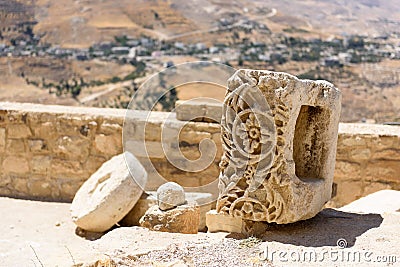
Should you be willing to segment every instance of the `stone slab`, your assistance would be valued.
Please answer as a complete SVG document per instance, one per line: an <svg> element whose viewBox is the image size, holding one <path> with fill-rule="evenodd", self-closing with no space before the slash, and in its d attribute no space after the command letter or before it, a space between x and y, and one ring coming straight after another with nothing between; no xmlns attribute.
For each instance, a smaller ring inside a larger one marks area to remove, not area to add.
<svg viewBox="0 0 400 267"><path fill-rule="evenodd" d="M221 123L220 122L222 114L222 103L214 99L204 98L189 100L186 101L182 100L178 100L175 107L176 117L178 120L185 121L211 122Z"/></svg>
<svg viewBox="0 0 400 267"><path fill-rule="evenodd" d="M142 195L134 207L123 219L119 224L126 226L139 226L139 220L145 213L149 208L157 204L157 199L155 191L148 191ZM198 231L203 231L206 226L206 213L212 209L213 203L213 198L212 194L208 193L190 192L185 192L185 197L189 205L195 205L199 206L200 218L199 227Z"/></svg>
<svg viewBox="0 0 400 267"><path fill-rule="evenodd" d="M352 202L349 204L338 209L341 211L347 212L364 213L369 213L382 214L386 212L400 212L400 191L392 190L383 190L376 192Z"/></svg>

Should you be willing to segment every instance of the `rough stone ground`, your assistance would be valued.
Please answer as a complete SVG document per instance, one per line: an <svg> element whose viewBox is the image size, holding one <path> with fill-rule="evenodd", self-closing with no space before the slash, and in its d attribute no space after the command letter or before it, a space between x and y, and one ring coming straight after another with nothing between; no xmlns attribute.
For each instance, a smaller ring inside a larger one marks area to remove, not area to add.
<svg viewBox="0 0 400 267"><path fill-rule="evenodd" d="M1 219L0 224L0 266L71 266L75 264L79 266L86 264L90 266L300 266L400 266L400 212L377 214L358 214L327 209L312 219L285 226L271 226L271 231L262 237L263 241L253 237L245 237L237 234L217 233L200 233L196 235L188 235L153 232L139 227L117 228L102 236L86 235L91 241L75 234L76 229L70 218L68 203L56 203L0 198ZM343 249L337 246L337 241L340 237L346 240L348 248ZM390 259L386 256L396 256L396 262L389 264ZM269 261L262 260L267 249ZM317 256L316 261L310 258L312 254ZM351 256L350 261L346 260L347 255ZM354 255L356 255L356 262L352 261ZM386 264L378 261L386 260Z"/></svg>

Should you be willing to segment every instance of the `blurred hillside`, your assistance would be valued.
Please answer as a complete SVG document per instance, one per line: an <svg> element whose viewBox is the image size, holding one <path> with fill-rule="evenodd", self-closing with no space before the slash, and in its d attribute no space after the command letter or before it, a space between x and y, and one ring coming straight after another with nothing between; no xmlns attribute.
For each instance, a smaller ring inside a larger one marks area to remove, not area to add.
<svg viewBox="0 0 400 267"><path fill-rule="evenodd" d="M266 0L195 0L191 1L175 0L0 0L0 100L115 107L124 108L140 85L152 74L168 66L189 61L206 60L228 64L235 68L257 68L289 72L304 78L329 80L343 91L342 121L368 121L373 122L400 121L400 6L396 0L357 0L353 1L335 0L278 1ZM192 95L201 95L199 87L192 86L190 90L178 93L177 97L186 98Z"/></svg>

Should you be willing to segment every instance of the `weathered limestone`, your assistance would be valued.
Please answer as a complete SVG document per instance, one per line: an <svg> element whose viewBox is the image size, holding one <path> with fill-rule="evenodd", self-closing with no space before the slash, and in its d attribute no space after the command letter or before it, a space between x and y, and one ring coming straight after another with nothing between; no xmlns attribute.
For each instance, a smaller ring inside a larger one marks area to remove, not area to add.
<svg viewBox="0 0 400 267"><path fill-rule="evenodd" d="M339 208L339 210L344 212L363 213L373 213L380 214L387 213L400 212L400 191L390 190L382 190L377 192L376 192L369 195L361 198L343 207Z"/></svg>
<svg viewBox="0 0 400 267"><path fill-rule="evenodd" d="M156 194L155 192L150 193L144 192L133 208L126 215L119 223L120 225L125 226L140 226L139 222L140 220L144 215L152 206L157 205L157 201Z"/></svg>
<svg viewBox="0 0 400 267"><path fill-rule="evenodd" d="M176 118L182 121L216 122L220 122L222 114L222 106L220 102L214 99L202 97L197 99L184 101L182 100L177 101L175 106Z"/></svg>
<svg viewBox="0 0 400 267"><path fill-rule="evenodd" d="M140 225L139 222L140 219L152 206L157 205L157 192L153 191L149 191L142 194L141 198L138 201L133 208L123 219L119 224L125 226L136 226ZM206 226L206 213L211 210L214 200L213 196L209 193L189 192L185 192L185 198L188 205L199 206L200 220L198 231L203 231Z"/></svg>
<svg viewBox="0 0 400 267"><path fill-rule="evenodd" d="M171 209L180 205L184 205L186 201L185 197L185 193L183 187L178 184L174 182L167 182L159 187L157 191L157 202L160 209L164 211Z"/></svg>
<svg viewBox="0 0 400 267"><path fill-rule="evenodd" d="M75 224L85 230L95 232L102 232L107 230L124 217L133 207L143 193L143 189L147 181L147 173L138 160L128 151L113 158L102 165L82 186L76 194L71 206L71 212L72 218Z"/></svg>
<svg viewBox="0 0 400 267"><path fill-rule="evenodd" d="M121 133L126 110L118 109L72 107L19 103L8 103L0 102L0 109L0 168L0 195L12 197L35 198L43 200L70 202L81 185L105 162L115 155L122 153ZM335 173L335 195L329 203L331 207L339 207L379 190L388 189L400 190L400 127L375 124L360 124L340 123L339 128ZM222 147L220 135L220 125L216 123L194 122L186 122L170 118L170 125L179 128L180 124L185 124L180 136L182 154L193 161L199 157L199 142L209 137L216 145L217 153L213 163L204 171L188 174L170 164L160 148L161 128L165 119L174 115L163 112L153 112L148 119L145 112L135 110L128 133L132 138L134 147L145 140L149 158L141 156L143 146L133 153L145 167L148 173L148 182L145 189L153 191L166 182L161 176L187 187L196 187L197 192L212 192L216 198L218 189L212 182L218 179L219 169L218 165L222 155ZM107 141L116 145L115 150L99 149L95 138L103 134ZM8 134L10 126L24 124L31 130L19 135L14 133ZM49 185L45 192L41 187L29 186L40 180ZM355 150L364 151L363 156L358 158L354 153ZM53 162L63 168L54 168ZM40 157L45 160L39 165ZM12 150L6 148L11 144ZM211 184L207 188L202 185ZM16 157L19 161L14 164ZM145 126L146 132L142 131Z"/></svg>
<svg viewBox="0 0 400 267"><path fill-rule="evenodd" d="M206 213L206 221L208 232L222 232L237 233L241 233L245 234L249 236L260 236L266 232L269 226L269 224L265 222L258 221L244 220L240 217L236 217L222 213L218 213L216 210L212 210Z"/></svg>
<svg viewBox="0 0 400 267"><path fill-rule="evenodd" d="M220 232L241 233L242 231L243 225L243 221L241 217L235 217L227 214L221 213L217 213L217 211L215 210L210 210L206 215L206 224L209 232L213 233L214 232Z"/></svg>
<svg viewBox="0 0 400 267"><path fill-rule="evenodd" d="M338 147L337 151L334 182L336 187L335 194L329 204L334 207L339 207L351 203L359 198L384 189L391 189L400 190L399 184L400 180L400 127L396 126L391 126L371 124L347 124L341 123L339 126ZM353 152L359 150L365 151L364 155L370 156L358 157Z"/></svg>
<svg viewBox="0 0 400 267"><path fill-rule="evenodd" d="M283 224L307 219L316 215L330 198L334 171L341 96L340 92L330 83L323 81L300 80L290 74L252 70L239 70L228 80L228 91L224 103L221 127L224 152L220 165L221 169L217 207L217 212L252 221L262 221Z"/></svg>
<svg viewBox="0 0 400 267"><path fill-rule="evenodd" d="M5 136L6 129L4 128L0 128L0 148L4 148L6 143L6 134Z"/></svg>
<svg viewBox="0 0 400 267"><path fill-rule="evenodd" d="M196 234L198 231L200 220L199 207L192 205L182 205L170 210L163 211L156 205L152 206L140 220L140 225L147 228L151 230L165 232L177 233L190 234Z"/></svg>
<svg viewBox="0 0 400 267"><path fill-rule="evenodd" d="M200 218L199 227L199 231L204 231L206 227L206 213L210 211L212 208L214 204L215 207L215 199L211 193L188 192L187 192L185 195L188 205L195 205L199 207Z"/></svg>

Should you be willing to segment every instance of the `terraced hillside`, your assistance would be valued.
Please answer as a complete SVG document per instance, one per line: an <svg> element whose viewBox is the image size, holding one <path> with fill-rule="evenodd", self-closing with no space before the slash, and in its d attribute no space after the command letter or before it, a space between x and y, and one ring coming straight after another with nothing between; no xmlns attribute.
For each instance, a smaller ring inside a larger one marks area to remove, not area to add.
<svg viewBox="0 0 400 267"><path fill-rule="evenodd" d="M35 19L35 4L34 0L0 0L0 42L5 41L6 43L23 35L31 34L31 31L36 22Z"/></svg>

